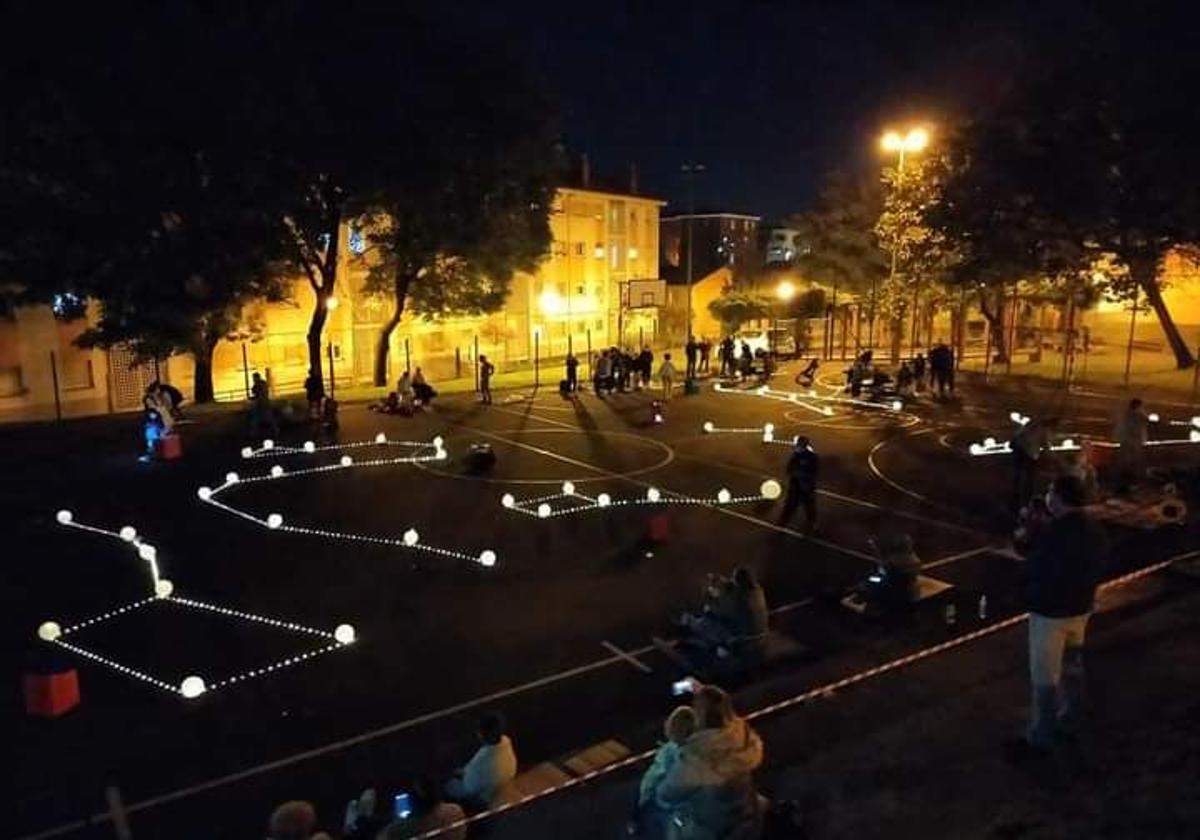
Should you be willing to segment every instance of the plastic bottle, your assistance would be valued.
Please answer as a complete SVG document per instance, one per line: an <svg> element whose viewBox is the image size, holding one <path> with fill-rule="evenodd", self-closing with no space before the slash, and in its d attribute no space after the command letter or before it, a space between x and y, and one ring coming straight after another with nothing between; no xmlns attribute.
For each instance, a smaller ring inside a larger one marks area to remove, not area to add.
<svg viewBox="0 0 1200 840"><path fill-rule="evenodd" d="M986 593L980 596L978 607L978 616L980 620L986 620L987 616L988 605Z"/></svg>
<svg viewBox="0 0 1200 840"><path fill-rule="evenodd" d="M955 603L947 603L945 610L945 619L947 626L954 626L957 622L957 609Z"/></svg>

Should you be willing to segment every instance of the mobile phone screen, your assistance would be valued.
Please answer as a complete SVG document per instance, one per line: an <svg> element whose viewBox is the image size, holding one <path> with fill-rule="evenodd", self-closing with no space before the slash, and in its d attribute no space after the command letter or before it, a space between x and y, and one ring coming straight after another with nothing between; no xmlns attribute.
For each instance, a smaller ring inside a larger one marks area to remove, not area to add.
<svg viewBox="0 0 1200 840"><path fill-rule="evenodd" d="M408 818L412 812L411 796L407 793L400 793L395 796L394 801L394 813L395 817L403 819Z"/></svg>

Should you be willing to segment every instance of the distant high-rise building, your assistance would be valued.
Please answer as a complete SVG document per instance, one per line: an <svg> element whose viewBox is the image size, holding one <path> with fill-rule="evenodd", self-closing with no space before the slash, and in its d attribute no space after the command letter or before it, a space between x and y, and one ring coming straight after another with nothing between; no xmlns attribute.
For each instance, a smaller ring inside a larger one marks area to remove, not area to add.
<svg viewBox="0 0 1200 840"><path fill-rule="evenodd" d="M663 217L660 223L660 238L662 273L669 283L686 281L689 225L694 238L692 277L697 280L722 267L732 269L734 283L752 282L762 265L758 246L758 216L723 212L699 212Z"/></svg>

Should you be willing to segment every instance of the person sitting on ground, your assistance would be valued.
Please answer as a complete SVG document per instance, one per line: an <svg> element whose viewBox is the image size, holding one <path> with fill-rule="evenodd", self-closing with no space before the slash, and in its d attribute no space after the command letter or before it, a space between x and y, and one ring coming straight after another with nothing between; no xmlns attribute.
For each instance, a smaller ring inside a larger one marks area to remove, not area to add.
<svg viewBox="0 0 1200 840"><path fill-rule="evenodd" d="M867 602L875 606L886 608L906 605L915 602L919 596L919 585L918 580L921 564L915 552L911 537L906 533L882 535L878 540L871 540L879 565L878 573L869 578L870 585L867 591Z"/></svg>
<svg viewBox="0 0 1200 840"><path fill-rule="evenodd" d="M907 361L901 363L897 376L897 390L899 394L908 395L912 393L914 379L914 375L912 369Z"/></svg>
<svg viewBox="0 0 1200 840"><path fill-rule="evenodd" d="M747 642L764 637L768 630L768 611L763 587L758 583L752 570L744 566L738 566L730 578L710 576L706 590L706 600L702 613L684 615L684 624L691 631L694 641L703 646L715 648L718 656L730 655L729 647L739 642Z"/></svg>
<svg viewBox="0 0 1200 840"><path fill-rule="evenodd" d="M431 779L422 776L415 779L409 792L412 809L411 815L391 822L379 836L379 840L407 840L423 836L430 831L440 831L439 840L466 840L468 827L464 824L456 825L465 821L466 815L462 807L456 804L443 801L437 786Z"/></svg>
<svg viewBox="0 0 1200 840"><path fill-rule="evenodd" d="M415 402L427 410L430 406L433 399L438 394L427 382L420 366L416 367L411 381Z"/></svg>
<svg viewBox="0 0 1200 840"><path fill-rule="evenodd" d="M817 371L819 367L819 358L813 357L806 366L796 378L796 383L804 387L812 387L815 381Z"/></svg>
<svg viewBox="0 0 1200 840"><path fill-rule="evenodd" d="M673 710L664 723L665 740L656 751L651 764L640 781L638 799L627 830L630 835L643 834L660 837L666 830L666 818L669 808L665 803L660 802L657 795L659 786L678 761L683 744L696 732L698 720L694 711L690 706L679 706Z"/></svg>
<svg viewBox="0 0 1200 840"><path fill-rule="evenodd" d="M753 372L753 355L748 343L742 341L741 346L739 364L739 372L742 378L749 378Z"/></svg>
<svg viewBox="0 0 1200 840"><path fill-rule="evenodd" d="M317 816L314 806L309 801L287 801L274 809L268 822L268 840L331 840L326 832L315 832Z"/></svg>
<svg viewBox="0 0 1200 840"><path fill-rule="evenodd" d="M516 777L517 760L511 739L506 735L504 718L498 712L488 712L480 717L477 732L481 745L469 762L456 773L446 786L446 797L453 801L477 807L487 808L494 804L504 787Z"/></svg>
<svg viewBox="0 0 1200 840"><path fill-rule="evenodd" d="M697 689L692 706L699 728L681 747L678 761L671 767L657 788L657 799L670 808L670 837L708 840L758 837L761 831L762 811L752 774L763 762L763 744L757 733L734 712L729 696L718 687L706 685Z"/></svg>

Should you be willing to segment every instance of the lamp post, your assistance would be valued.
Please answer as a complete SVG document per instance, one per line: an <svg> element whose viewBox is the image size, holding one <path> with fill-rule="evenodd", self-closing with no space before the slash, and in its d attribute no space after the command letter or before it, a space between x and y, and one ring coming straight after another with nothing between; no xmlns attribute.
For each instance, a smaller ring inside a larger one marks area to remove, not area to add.
<svg viewBox="0 0 1200 840"><path fill-rule="evenodd" d="M688 186L687 246L686 263L686 276L687 288L685 300L685 343L691 336L691 321L693 270L693 222L695 211L695 205L694 184L696 175L703 173L706 169L703 163L683 163L681 169Z"/></svg>
<svg viewBox="0 0 1200 840"><path fill-rule="evenodd" d="M895 131L886 131L881 140L881 146L884 151L898 154L897 176L896 187L900 186L903 176L906 153L915 153L925 149L929 142L929 131L919 126L909 130L903 135ZM876 282L873 278L872 283L869 322L868 347L873 348L874 329L876 314ZM896 273L899 241L899 232L897 231L892 247L889 276L889 283L893 282Z"/></svg>
<svg viewBox="0 0 1200 840"><path fill-rule="evenodd" d="M794 298L796 291L795 285L791 281L783 280L776 286L775 293L777 298L784 307ZM778 308L776 308L774 322L771 334L771 343L775 346L774 353L778 355L777 345L778 323Z"/></svg>

